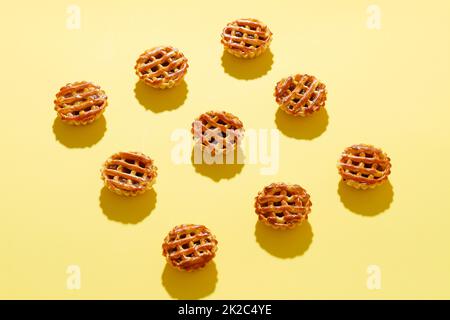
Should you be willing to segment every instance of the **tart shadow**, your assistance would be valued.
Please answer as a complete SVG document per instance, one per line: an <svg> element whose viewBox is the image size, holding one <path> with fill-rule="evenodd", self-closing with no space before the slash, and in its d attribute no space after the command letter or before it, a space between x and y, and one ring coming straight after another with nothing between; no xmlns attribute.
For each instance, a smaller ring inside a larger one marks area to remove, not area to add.
<svg viewBox="0 0 450 320"><path fill-rule="evenodd" d="M258 78L263 76L268 73L271 69L273 62L273 55L270 48L263 53L259 56L251 59L247 59L241 58L236 57L224 50L221 60L222 60L222 66L225 72L231 76L237 79L244 80L250 80Z"/></svg>
<svg viewBox="0 0 450 320"><path fill-rule="evenodd" d="M100 141L104 135L106 131L106 121L103 115L100 118L93 122L93 123L81 126L70 125L63 122L57 117L55 119L53 125L53 132L55 136L55 139L63 145L69 148L83 148L90 147L94 145Z"/></svg>
<svg viewBox="0 0 450 320"><path fill-rule="evenodd" d="M255 226L255 236L257 241L262 248L272 255L279 258L292 258L303 255L309 248L312 242L313 234L311 226L308 220L304 221L301 225L288 230L277 230L265 225L258 220Z"/></svg>
<svg viewBox="0 0 450 320"><path fill-rule="evenodd" d="M393 187L389 180L373 189L362 190L351 187L341 180L338 186L338 192L341 201L346 208L355 213L364 216L370 217L378 215L389 208L393 200L394 194Z"/></svg>
<svg viewBox="0 0 450 320"><path fill-rule="evenodd" d="M177 299L189 300L202 298L207 296L214 292L218 278L216 265L215 265L214 261L210 261L204 268L190 272L181 271L176 269L170 265L166 264L161 277L163 286L171 297Z"/></svg>
<svg viewBox="0 0 450 320"><path fill-rule="evenodd" d="M239 158L243 160L244 159L242 150L239 146L235 152L234 156L235 162L230 164L226 163L221 164L215 163L211 164L203 163L196 163L194 156L195 152L194 153L195 148L192 149L191 156L191 162L196 172L202 175L211 179L216 182L218 182L223 179L230 179L234 177L240 173L244 167L244 163L237 163L238 155L239 152Z"/></svg>
<svg viewBox="0 0 450 320"><path fill-rule="evenodd" d="M318 111L309 116L305 117L295 117L288 114L279 108L278 109L275 116L275 122L278 129L285 135L297 139L311 140L318 137L325 132L328 125L328 121L329 117L326 109L322 108Z"/></svg>
<svg viewBox="0 0 450 320"><path fill-rule="evenodd" d="M159 89L153 88L147 85L142 81L137 81L134 90L135 96L138 101L144 108L153 112L158 113L166 111L170 111L174 110L183 105L187 97L188 91L187 83L183 80L180 84L174 87L167 89Z"/></svg>
<svg viewBox="0 0 450 320"><path fill-rule="evenodd" d="M127 197L118 195L104 187L101 190L99 199L101 208L104 214L108 219L126 224L136 224L144 220L148 216L156 206L157 196L156 192L152 189L140 195L133 197Z"/></svg>

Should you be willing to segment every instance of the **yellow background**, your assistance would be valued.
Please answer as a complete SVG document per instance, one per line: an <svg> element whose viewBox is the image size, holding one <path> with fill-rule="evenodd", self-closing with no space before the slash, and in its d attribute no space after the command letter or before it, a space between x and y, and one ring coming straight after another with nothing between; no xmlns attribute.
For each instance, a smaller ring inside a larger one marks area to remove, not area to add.
<svg viewBox="0 0 450 320"><path fill-rule="evenodd" d="M450 298L450 192L449 59L450 2L446 1L349 1L199 1L195 0L149 1L47 1L16 1L1 4L0 30L2 34L1 83L1 147L0 298L276 298ZM189 128L194 117L209 109L224 109L239 116L247 128L278 128L281 132L280 171L274 176L260 176L259 165L233 166L223 170L172 164L170 153L174 145L169 136L175 128ZM297 183L308 189L314 203L309 223L292 232L276 232L257 224L252 202L259 189L274 181ZM219 249L215 262L199 273L185 274L167 267L161 253L161 241L175 224L200 223L209 227L218 238ZM98 170L107 157L118 150L139 150L153 157L160 171L154 191L135 199L122 199L103 189ZM363 142L382 147L392 159L393 166L389 184L368 192L354 191L340 184L335 165L341 151L348 145ZM53 97L63 84L84 79L101 85L109 96L109 107L100 121L86 128L67 127L54 118ZM272 94L277 80L297 72L313 74L326 83L329 93L325 111L306 119L293 120L279 113ZM138 84L133 68L137 56L146 49L161 44L175 45L187 55L190 66L184 85L161 93ZM274 35L270 52L252 61L241 61L224 54L219 34L226 23L239 17L255 17L267 23ZM373 2L381 7L382 30L367 29L367 6ZM81 30L67 30L67 5L76 3L81 9ZM81 266L81 290L66 289L67 266ZM382 289L367 290L367 267L372 264L380 266Z"/></svg>

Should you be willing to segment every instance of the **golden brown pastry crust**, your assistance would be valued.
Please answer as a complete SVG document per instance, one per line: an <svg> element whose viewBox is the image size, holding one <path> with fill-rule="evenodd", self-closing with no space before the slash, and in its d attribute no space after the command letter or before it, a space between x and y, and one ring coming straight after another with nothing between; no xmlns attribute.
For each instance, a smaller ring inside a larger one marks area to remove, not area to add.
<svg viewBox="0 0 450 320"><path fill-rule="evenodd" d="M221 42L226 50L233 55L242 58L253 58L263 53L270 45L272 38L272 33L266 25L257 19L238 19L228 24L223 30L221 36Z"/></svg>
<svg viewBox="0 0 450 320"><path fill-rule="evenodd" d="M210 261L214 258L217 250L217 241L215 237L210 231L209 229L202 225L188 224L184 224L175 227L169 233L164 240L162 247L164 256L165 256L169 264L180 270L191 271L202 268Z"/></svg>
<svg viewBox="0 0 450 320"><path fill-rule="evenodd" d="M147 50L139 56L136 62L135 69L136 73L142 81L143 80L147 85L155 88L164 89L173 87L181 83L187 71L188 67L187 58L176 48L169 46L165 46L163 47L157 47Z"/></svg>
<svg viewBox="0 0 450 320"><path fill-rule="evenodd" d="M309 194L300 186L295 184L291 185L283 183L273 183L261 190L255 199L255 211L260 221L276 229L290 229L298 225L305 220L308 219L308 215L311 211L312 202L311 203Z"/></svg>
<svg viewBox="0 0 450 320"><path fill-rule="evenodd" d="M82 81L78 82L70 83L61 88L59 92L56 95L54 102L58 117L64 122L73 125L85 125L91 123L100 117L103 113L107 105L107 97L104 91L100 89L100 87L90 82Z"/></svg>
<svg viewBox="0 0 450 320"><path fill-rule="evenodd" d="M113 155L104 163L101 176L104 181L106 187L110 190L120 195L129 196L135 196L143 193L151 188L155 181L157 174L157 167L153 165L153 160L144 154L137 152L120 152Z"/></svg>
<svg viewBox="0 0 450 320"><path fill-rule="evenodd" d="M373 188L381 184L387 180L390 173L391 166L390 159L382 150L367 144L358 144L346 148L341 155L338 165L338 169L343 181L354 188L361 189Z"/></svg>
<svg viewBox="0 0 450 320"><path fill-rule="evenodd" d="M278 82L276 86L274 96L281 109L287 113L294 116L301 116L303 117L311 114L317 111L322 107L324 107L327 96L326 86L315 77L311 75L303 74L296 74L296 75L285 78Z"/></svg>
<svg viewBox="0 0 450 320"><path fill-rule="evenodd" d="M210 148L212 155L219 154L224 154L235 150L239 143L244 131L242 122L240 121L238 117L230 113L223 111L210 111L200 115L192 124L191 132L194 136L195 143L202 146L202 148Z"/></svg>

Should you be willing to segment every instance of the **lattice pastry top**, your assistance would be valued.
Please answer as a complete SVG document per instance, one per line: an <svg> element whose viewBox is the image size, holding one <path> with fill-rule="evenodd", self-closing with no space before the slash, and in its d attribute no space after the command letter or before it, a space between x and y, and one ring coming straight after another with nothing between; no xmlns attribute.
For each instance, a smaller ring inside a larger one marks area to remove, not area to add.
<svg viewBox="0 0 450 320"><path fill-rule="evenodd" d="M55 108L60 119L66 123L76 125L83 125L91 123L100 117L103 113L107 105L107 97L104 91L100 89L100 87L89 82L82 81L78 82L70 83L61 88L59 92L56 95L56 99L54 100Z"/></svg>
<svg viewBox="0 0 450 320"><path fill-rule="evenodd" d="M107 188L118 194L128 196L135 196L151 189L157 175L157 167L153 165L153 160L144 154L137 152L120 152L111 156L104 164L102 170L102 178L104 181Z"/></svg>
<svg viewBox="0 0 450 320"><path fill-rule="evenodd" d="M338 164L338 169L343 181L349 185L358 189L362 189L373 188L387 180L390 173L391 166L390 159L382 150L371 145L363 144L358 144L346 148L342 154Z"/></svg>
<svg viewBox="0 0 450 320"><path fill-rule="evenodd" d="M137 76L148 85L152 87L161 89L170 88L176 85L180 84L186 73L188 68L187 58L176 48L169 46L162 47L156 47L146 51L140 55L136 62L135 68Z"/></svg>
<svg viewBox="0 0 450 320"><path fill-rule="evenodd" d="M188 224L184 224L175 227L166 237L162 246L163 254L171 265L180 270L191 271L204 267L207 263L213 259L217 250L217 241L215 237L210 231L209 229L202 225Z"/></svg>
<svg viewBox="0 0 450 320"><path fill-rule="evenodd" d="M322 107L324 107L327 96L326 86L313 76L305 74L297 74L284 79L283 79L277 83L274 94L277 102L282 110L289 114L296 116L306 116L318 110Z"/></svg>
<svg viewBox="0 0 450 320"><path fill-rule="evenodd" d="M221 42L226 50L230 53L238 57L245 58L252 58L257 56L264 52L269 46L272 39L272 33L265 24L255 19L238 19L228 24L223 30L221 37Z"/></svg>
<svg viewBox="0 0 450 320"><path fill-rule="evenodd" d="M244 131L242 123L236 115L222 111L210 111L200 115L193 123L191 131L194 136L194 140L196 144L201 144L203 148L208 148L213 156L217 153L227 153L235 150L242 137Z"/></svg>
<svg viewBox="0 0 450 320"><path fill-rule="evenodd" d="M255 211L260 221L276 229L289 229L294 227L306 219L311 210L312 203L311 203L309 194L300 185L290 185L283 183L272 183L259 192L255 200Z"/></svg>

